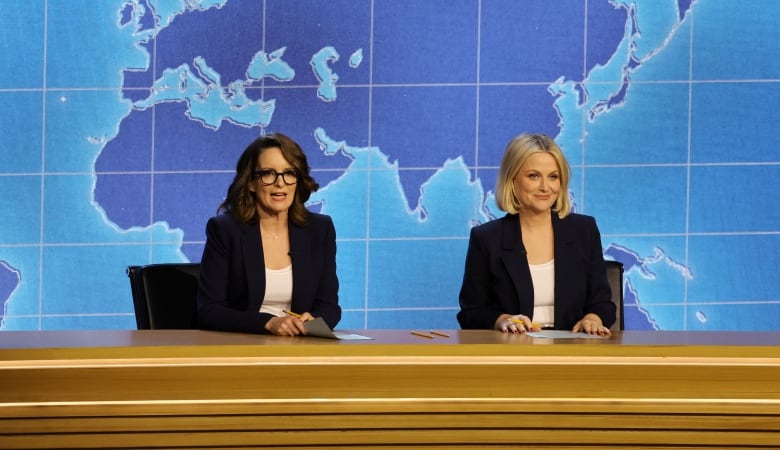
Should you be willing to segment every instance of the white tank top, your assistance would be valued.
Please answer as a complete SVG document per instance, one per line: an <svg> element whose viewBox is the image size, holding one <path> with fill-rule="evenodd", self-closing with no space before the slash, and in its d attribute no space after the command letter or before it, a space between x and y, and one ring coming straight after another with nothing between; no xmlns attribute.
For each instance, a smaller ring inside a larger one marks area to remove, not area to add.
<svg viewBox="0 0 780 450"><path fill-rule="evenodd" d="M292 298L293 281L292 276L292 264L282 269L271 269L265 268L266 284L266 289L263 301L259 311L262 313L268 313L277 316L285 316L284 309L290 310Z"/></svg>
<svg viewBox="0 0 780 450"><path fill-rule="evenodd" d="M529 264L534 291L534 310L532 320L546 326L553 326L554 322L554 259L546 263L535 265Z"/></svg>

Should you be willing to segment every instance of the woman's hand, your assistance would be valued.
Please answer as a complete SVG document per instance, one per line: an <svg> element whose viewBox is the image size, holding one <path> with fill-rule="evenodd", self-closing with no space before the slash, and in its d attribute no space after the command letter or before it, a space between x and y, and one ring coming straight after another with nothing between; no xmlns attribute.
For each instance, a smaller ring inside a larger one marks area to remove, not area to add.
<svg viewBox="0 0 780 450"><path fill-rule="evenodd" d="M609 329L603 325L601 319L598 315L591 313L587 314L573 326L572 332L583 332L594 335L610 335L611 333Z"/></svg>
<svg viewBox="0 0 780 450"><path fill-rule="evenodd" d="M538 325L534 324L529 317L521 314L515 315L503 314L495 321L495 329L506 333L510 332L515 334L520 333L524 333L527 331L540 331L541 329Z"/></svg>
<svg viewBox="0 0 780 450"><path fill-rule="evenodd" d="M278 317L274 317L267 322L265 326L266 330L275 335L282 336L289 336L306 335L307 332L304 326L303 322L308 314L308 321L312 316L308 313L303 313L300 318L290 316Z"/></svg>

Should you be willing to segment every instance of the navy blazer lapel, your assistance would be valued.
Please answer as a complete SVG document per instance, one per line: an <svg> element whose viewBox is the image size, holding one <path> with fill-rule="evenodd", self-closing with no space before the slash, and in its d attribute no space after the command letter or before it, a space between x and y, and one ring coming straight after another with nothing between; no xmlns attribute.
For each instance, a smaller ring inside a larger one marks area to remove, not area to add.
<svg viewBox="0 0 780 450"><path fill-rule="evenodd" d="M259 310L261 304L265 294L265 274L264 255L260 238L260 233L258 223L248 223L241 226L241 237L242 243L241 247L244 251L243 259L247 284L248 305L250 310Z"/></svg>
<svg viewBox="0 0 780 450"><path fill-rule="evenodd" d="M309 273L309 264L308 255L306 249L311 248L309 234L305 232L304 228L289 222L288 227L290 242L290 254L292 262L293 284L292 302L291 307L293 311L299 311L297 303L299 293L307 291L303 287L308 280L307 273Z"/></svg>
<svg viewBox="0 0 780 450"><path fill-rule="evenodd" d="M573 318L568 316L572 300L575 296L572 283L572 277L581 267L580 254L575 247L578 245L575 231L570 220L560 219L557 214L553 212L554 251L555 265L554 283L555 287L554 319L556 324L566 323ZM574 317L575 321L580 319Z"/></svg>
<svg viewBox="0 0 780 450"><path fill-rule="evenodd" d="M570 221L566 221L559 218L557 213L553 213L552 219L554 239L555 280L555 287L564 285L565 281L562 277L576 269L576 265L577 252L573 251L571 247L576 244L576 236L570 225Z"/></svg>
<svg viewBox="0 0 780 450"><path fill-rule="evenodd" d="M516 297L520 310L527 315L531 315L533 310L533 288L531 280L530 269L528 265L527 254L522 241L521 229L519 223L519 216L507 214L502 221L501 234L501 258L510 277L514 286L516 293Z"/></svg>

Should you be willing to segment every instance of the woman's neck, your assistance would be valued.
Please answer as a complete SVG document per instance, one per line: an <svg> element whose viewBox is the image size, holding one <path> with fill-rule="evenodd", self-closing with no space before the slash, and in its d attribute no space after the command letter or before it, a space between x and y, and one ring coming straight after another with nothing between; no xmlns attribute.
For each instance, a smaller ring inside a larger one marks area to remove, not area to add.
<svg viewBox="0 0 780 450"><path fill-rule="evenodd" d="M548 227L552 224L551 218L551 214L549 211L543 212L520 211L519 216L520 226L525 229L536 229L542 227Z"/></svg>
<svg viewBox="0 0 780 450"><path fill-rule="evenodd" d="M544 264L554 259L554 235L551 215L549 211L545 213L527 214L520 213L520 228L524 250L525 250L528 263L533 265Z"/></svg>
<svg viewBox="0 0 780 450"><path fill-rule="evenodd" d="M259 225L262 233L277 237L287 232L288 226L288 219L287 214L278 214L276 215L260 214Z"/></svg>

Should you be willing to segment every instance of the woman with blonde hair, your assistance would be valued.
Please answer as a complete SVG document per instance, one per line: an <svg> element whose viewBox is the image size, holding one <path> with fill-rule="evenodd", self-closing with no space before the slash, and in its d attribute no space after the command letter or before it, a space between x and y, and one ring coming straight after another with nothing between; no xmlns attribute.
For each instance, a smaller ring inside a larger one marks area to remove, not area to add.
<svg viewBox="0 0 780 450"><path fill-rule="evenodd" d="M616 312L607 278L599 230L593 217L572 213L568 192L570 173L568 162L557 144L548 136L540 134L521 134L510 141L503 155L496 187L496 200L499 208L506 212L505 216L475 227L471 230L460 297L460 309L457 318L463 329L496 329L504 332L521 333L547 328L562 329L606 336L616 317Z"/></svg>

